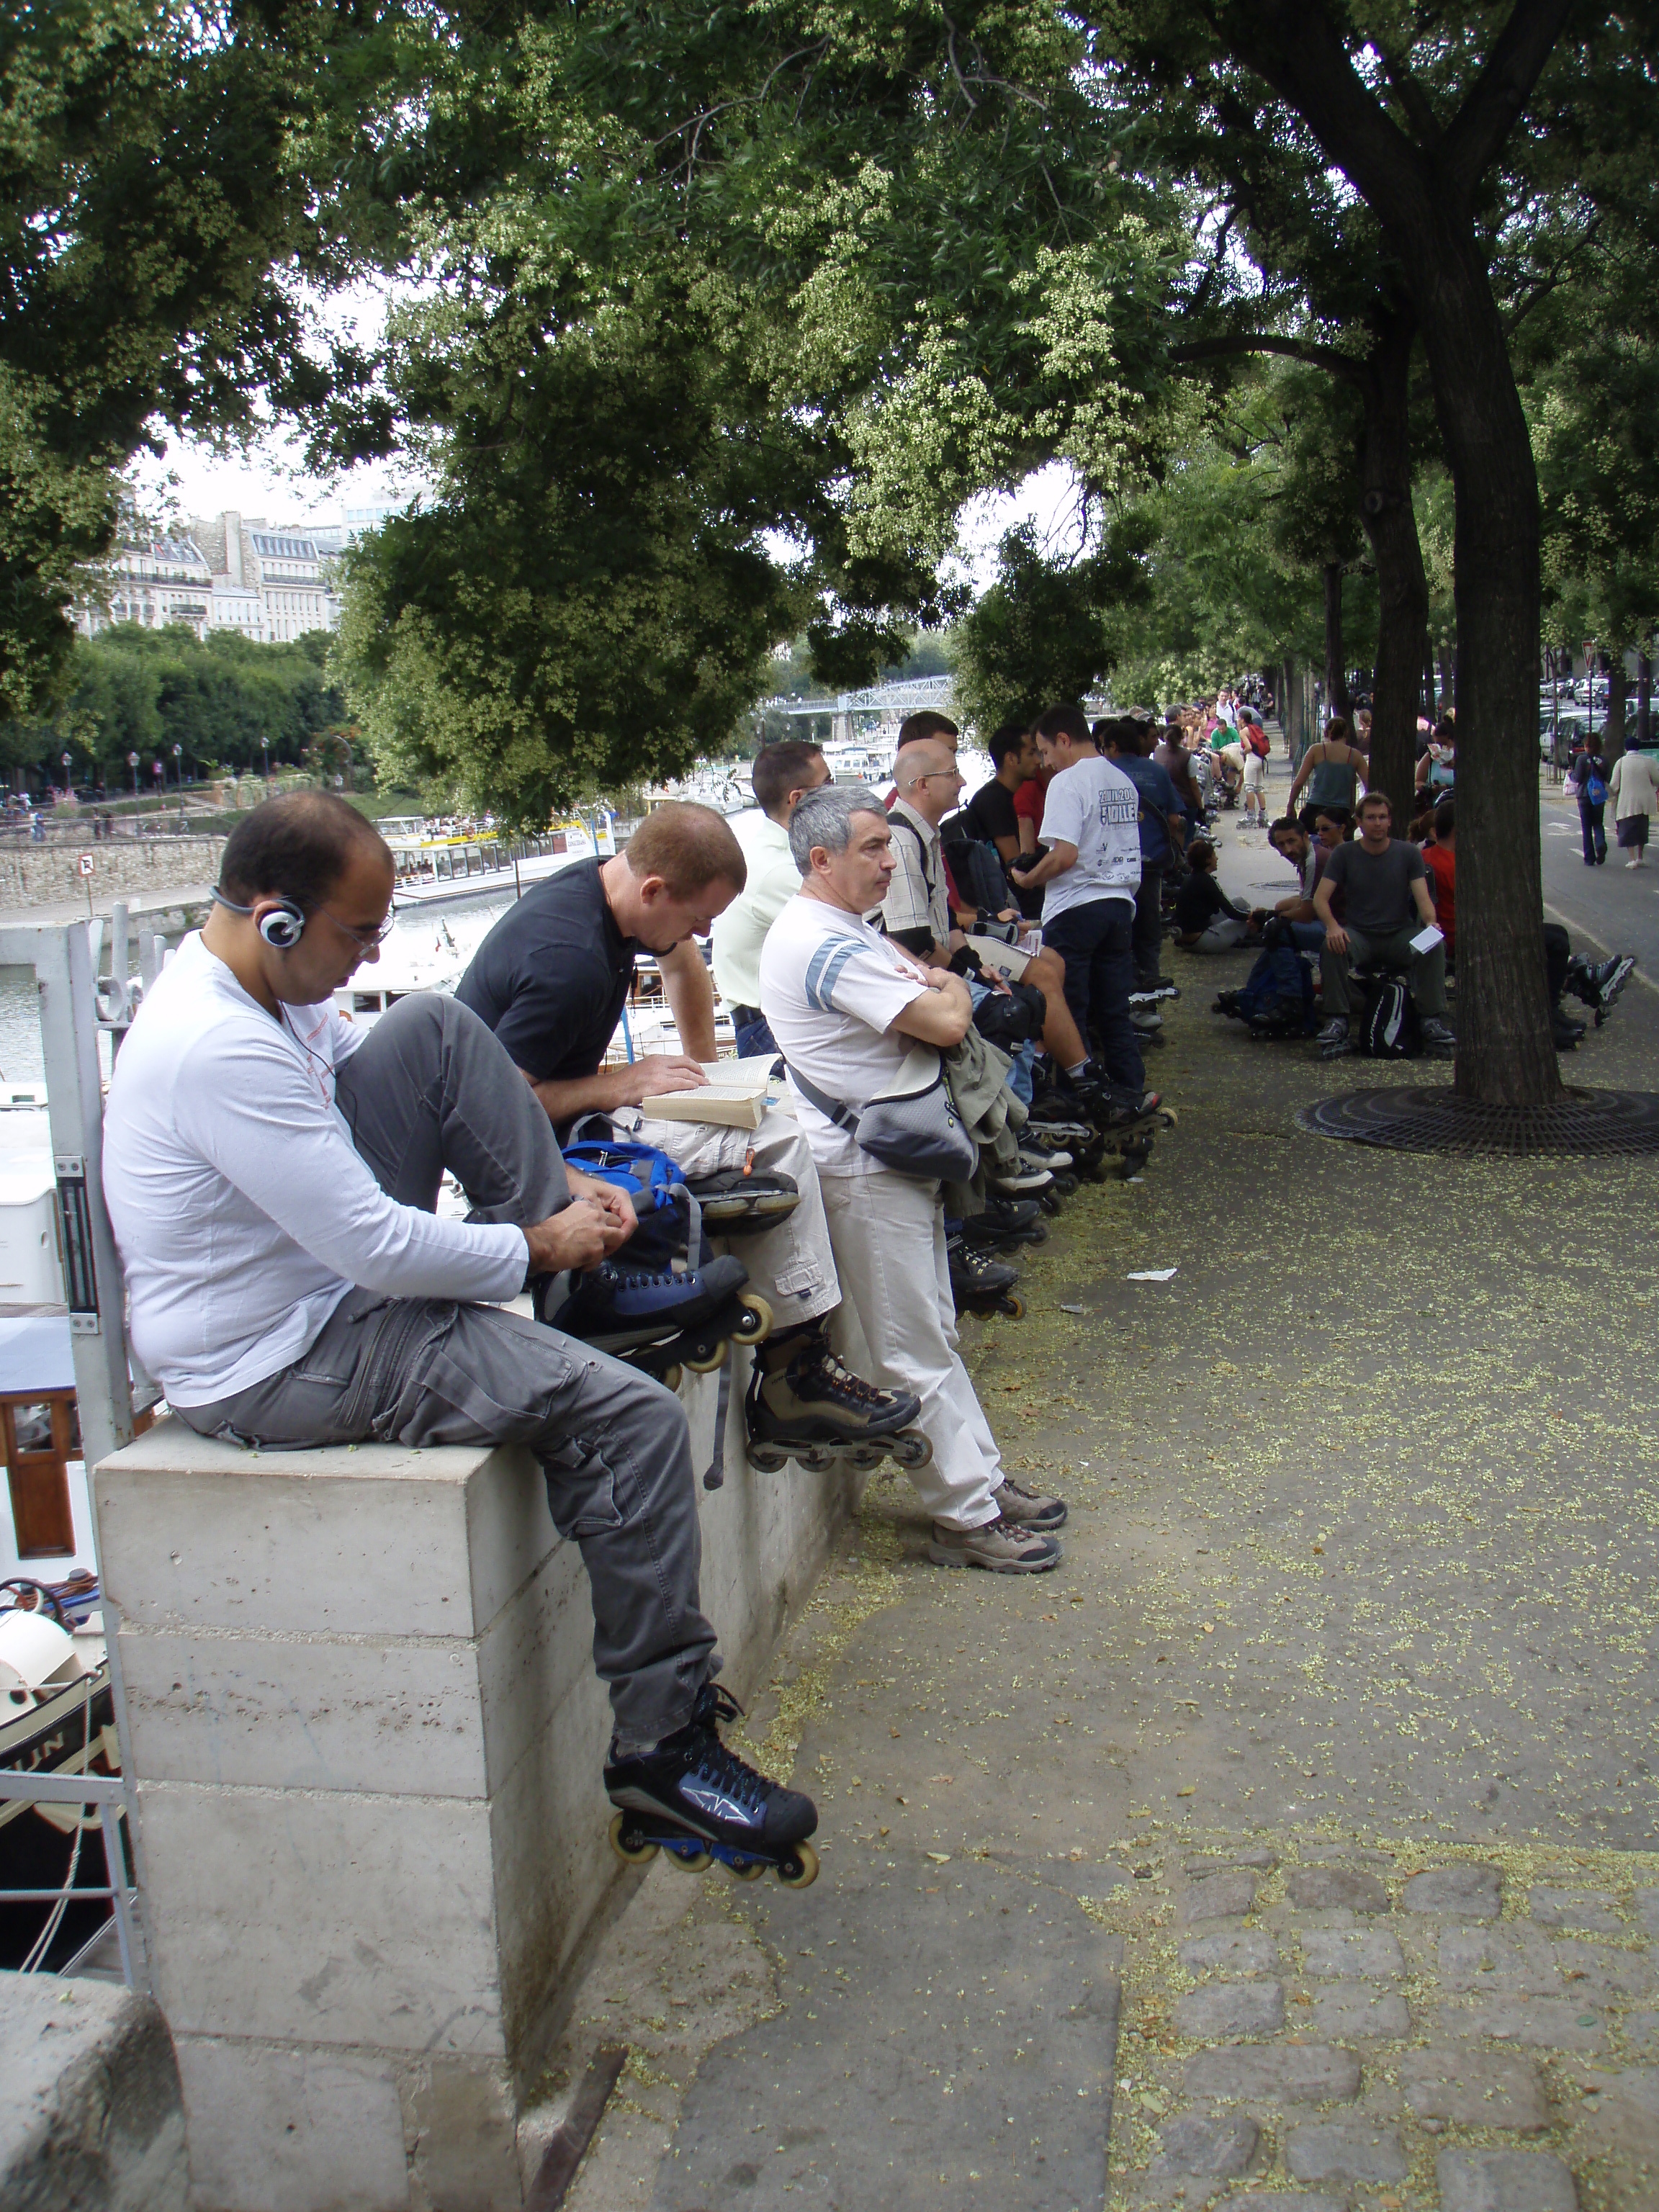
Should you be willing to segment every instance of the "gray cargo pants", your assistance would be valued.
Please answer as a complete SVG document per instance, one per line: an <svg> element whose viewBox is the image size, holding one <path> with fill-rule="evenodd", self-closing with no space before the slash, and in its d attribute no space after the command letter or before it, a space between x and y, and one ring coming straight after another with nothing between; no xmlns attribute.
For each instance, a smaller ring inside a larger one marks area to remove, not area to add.
<svg viewBox="0 0 1659 2212"><path fill-rule="evenodd" d="M173 1409L197 1431L277 1449L380 1439L414 1445L520 1442L541 1462L555 1528L580 1547L592 1590L596 1669L610 1687L618 1747L624 1755L649 1746L687 1722L698 1689L718 1668L714 1632L699 1608L700 1528L687 1424L678 1398L641 1371L531 1320L491 1307L429 1298L399 1299L358 1288L349 1292L303 1356L275 1375L218 1402ZM337 1098L358 1152L392 1199L432 1211L446 1168L462 1183L476 1218L521 1224L544 1218L570 1201L562 1160L545 1112L501 1044L477 1017L454 1000L422 994L398 1000L337 1072Z"/></svg>

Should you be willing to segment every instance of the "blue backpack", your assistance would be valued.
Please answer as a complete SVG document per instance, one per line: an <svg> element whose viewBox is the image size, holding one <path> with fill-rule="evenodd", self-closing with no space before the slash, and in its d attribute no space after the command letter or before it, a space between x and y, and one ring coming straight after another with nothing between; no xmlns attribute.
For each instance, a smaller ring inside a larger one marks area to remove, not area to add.
<svg viewBox="0 0 1659 2212"><path fill-rule="evenodd" d="M1227 1012L1249 1025L1253 1035L1263 1037L1306 1036L1316 1030L1311 971L1299 953L1287 945L1262 951L1245 981L1234 996Z"/></svg>
<svg viewBox="0 0 1659 2212"><path fill-rule="evenodd" d="M640 1226L626 1248L630 1265L658 1268L665 1267L672 1260L686 1258L693 1267L701 1263L702 1239L700 1206L687 1186L683 1168L666 1152L646 1145L608 1138L568 1143L562 1149L566 1164L623 1189L632 1200ZM571 1133L576 1137L595 1121L605 1127L603 1117L592 1116L578 1122Z"/></svg>

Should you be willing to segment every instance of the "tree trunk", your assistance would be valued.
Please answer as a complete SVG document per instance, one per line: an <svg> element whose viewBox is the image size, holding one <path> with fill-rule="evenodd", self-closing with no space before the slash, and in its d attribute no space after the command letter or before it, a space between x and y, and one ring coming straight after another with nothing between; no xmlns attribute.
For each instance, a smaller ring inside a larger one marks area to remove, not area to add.
<svg viewBox="0 0 1659 2212"><path fill-rule="evenodd" d="M1340 562L1328 562L1323 568L1324 614L1324 659L1327 716L1351 717L1352 710L1346 673L1342 614L1342 568Z"/></svg>
<svg viewBox="0 0 1659 2212"><path fill-rule="evenodd" d="M1381 605L1373 691L1369 787L1384 793L1395 805L1396 827L1402 834L1410 812L1416 760L1417 708L1429 599L1413 504L1409 417L1409 371L1416 318L1403 308L1380 316L1362 390L1364 408L1360 457L1362 519L1375 562Z"/></svg>
<svg viewBox="0 0 1659 2212"><path fill-rule="evenodd" d="M1307 744L1304 677L1301 666L1292 658L1285 661L1284 671L1284 701L1281 716L1294 764L1298 766Z"/></svg>
<svg viewBox="0 0 1659 2212"><path fill-rule="evenodd" d="M1608 657L1608 687L1604 751L1609 768L1626 749L1628 681L1623 647L1617 647Z"/></svg>
<svg viewBox="0 0 1659 2212"><path fill-rule="evenodd" d="M1437 701L1433 708L1433 717L1437 721L1452 713L1455 704L1455 657L1443 643L1438 653L1438 671L1439 679Z"/></svg>
<svg viewBox="0 0 1659 2212"><path fill-rule="evenodd" d="M1638 651L1638 678L1636 743L1644 748L1651 742L1651 689L1652 663L1648 652L1644 648Z"/></svg>

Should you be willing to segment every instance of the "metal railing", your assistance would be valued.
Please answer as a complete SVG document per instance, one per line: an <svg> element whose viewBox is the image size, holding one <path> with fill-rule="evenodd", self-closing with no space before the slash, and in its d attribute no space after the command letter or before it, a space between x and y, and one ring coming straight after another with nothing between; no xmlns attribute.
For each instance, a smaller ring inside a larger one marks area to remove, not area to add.
<svg viewBox="0 0 1659 2212"><path fill-rule="evenodd" d="M140 1368L135 1375L125 1326L123 1279L101 1185L102 1096L99 1037L104 1029L118 1035L132 1019L133 1002L129 985L127 909L115 907L111 969L101 1006L93 927L88 923L0 927L0 967L33 968L39 993L46 1082L77 1403L95 1558L100 1555L94 1468L133 1437L135 1409L154 1402L161 1394ZM110 1884L71 1891L70 1902L110 1895L125 1978L131 1986L148 1986L148 1969L133 1907L141 1878L131 1745L115 1608L105 1592L100 1598L108 1674L122 1771L118 1777L64 1777L0 1768L0 1799L99 1807ZM123 1885L119 1826L125 1814L133 1885ZM58 1899L63 1892L0 1892L0 1899Z"/></svg>

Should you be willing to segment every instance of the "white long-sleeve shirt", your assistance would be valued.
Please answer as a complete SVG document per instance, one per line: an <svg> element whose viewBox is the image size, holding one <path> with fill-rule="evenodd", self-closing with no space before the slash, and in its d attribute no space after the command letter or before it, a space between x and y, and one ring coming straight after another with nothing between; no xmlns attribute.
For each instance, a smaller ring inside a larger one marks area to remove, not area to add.
<svg viewBox="0 0 1659 2212"><path fill-rule="evenodd" d="M334 1070L362 1041L331 1005L283 1006L280 1022L264 1011L192 933L149 993L117 1059L106 1109L103 1160L105 1194L130 1289L133 1346L174 1402L205 1405L258 1382L301 1357L353 1285L398 1296L504 1301L521 1289L529 1260L526 1239L517 1226L444 1219L389 1199L355 1148L335 1099Z"/></svg>

